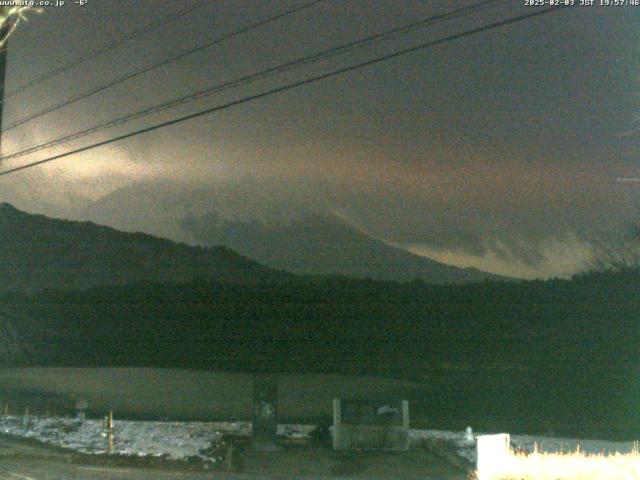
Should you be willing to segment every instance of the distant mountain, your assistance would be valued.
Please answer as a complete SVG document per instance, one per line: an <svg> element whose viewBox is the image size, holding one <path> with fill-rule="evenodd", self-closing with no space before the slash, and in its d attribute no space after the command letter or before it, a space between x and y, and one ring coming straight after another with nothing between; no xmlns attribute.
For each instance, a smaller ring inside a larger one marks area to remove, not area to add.
<svg viewBox="0 0 640 480"><path fill-rule="evenodd" d="M27 214L6 203L1 203L0 211L0 291L36 291L44 289L83 289L99 285L118 285L150 281L172 283L186 282L195 279L206 279L226 283L250 284L265 280L276 280L290 277L285 273L272 270L238 254L225 247L193 247L139 233L126 233L88 222L79 222L53 219L40 215Z"/></svg>
<svg viewBox="0 0 640 480"><path fill-rule="evenodd" d="M298 190L287 189L285 185L247 181L244 188L224 183L214 186L190 185L167 181L137 183L123 187L98 200L86 204L79 217L127 231L142 231L173 240L202 245L224 245L265 265L299 274L339 274L361 278L397 281L409 281L417 279L436 284L472 282L505 278L470 268L458 268L394 247L363 232L330 213L328 205L321 206L309 204L309 199Z"/></svg>
<svg viewBox="0 0 640 480"><path fill-rule="evenodd" d="M182 226L185 216L202 216L214 211L223 217L243 220L256 219L263 221L278 221L284 218L291 218L309 210L309 205L299 203L300 195L293 194L287 186L278 184L272 185L246 179L242 181L242 187L235 183L230 182L211 185L184 183L166 180L144 181L126 185L94 201L85 201L72 218L80 220L89 220L99 224L108 225L122 231L139 231L180 242L199 243Z"/></svg>
<svg viewBox="0 0 640 480"><path fill-rule="evenodd" d="M484 280L506 279L472 268L460 268L444 264L431 259L413 254L371 237L334 215L306 214L292 219L265 223L254 220L244 221L224 220L212 212L202 216L187 215L183 223L184 227L200 244L223 244L266 265L299 274L339 274L353 277L395 281L408 281L418 279L434 284L476 282Z"/></svg>
<svg viewBox="0 0 640 480"><path fill-rule="evenodd" d="M125 186L97 200L84 202L74 218L81 220L89 220L99 224L108 225L121 231L134 232L142 232L180 242L195 243L181 227L180 222L188 214L204 214L217 206L221 202L212 196L211 191L201 186L185 186L169 181L158 181L154 182L139 182Z"/></svg>

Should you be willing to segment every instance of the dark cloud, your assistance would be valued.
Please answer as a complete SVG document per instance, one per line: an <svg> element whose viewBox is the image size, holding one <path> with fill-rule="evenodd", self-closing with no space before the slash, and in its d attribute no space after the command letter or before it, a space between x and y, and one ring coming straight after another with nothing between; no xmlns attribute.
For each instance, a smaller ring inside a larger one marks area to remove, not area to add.
<svg viewBox="0 0 640 480"><path fill-rule="evenodd" d="M209 207L230 218L282 218L307 210L336 212L373 236L398 245L419 245L430 250L522 264L542 271L552 245L561 245L562 256L572 243L600 231L618 232L637 219L640 185L620 178L639 178L637 120L640 109L640 51L639 8L583 8L557 13L428 50L312 86L270 98L70 159L42 170L4 178L6 198L52 214L90 216L95 201L126 186L132 192L141 185L161 181L155 189L182 206L171 210L155 194L144 210L131 192L123 195L139 215L129 214L125 222L117 211L103 206L115 197L108 197L92 213L98 221L180 237L178 217L188 205L203 214ZM292 20L277 23L144 77L144 81L123 85L11 132L3 141L11 149L45 140L185 93L354 38L451 8L451 2L392 2L355 0L328 3ZM5 107L5 121L15 119L122 74L298 2L240 2L228 0L214 3L187 22L178 23L14 98ZM11 48L8 89L25 80L184 4L171 1L94 1L89 7L46 12L21 27ZM405 46L525 10L513 4L472 19L458 20L429 31L417 32L393 45ZM301 78L297 73L152 117L153 122L260 90L285 79ZM305 71L309 74L392 49L388 45ZM81 200L77 206L46 189L47 181ZM101 139L146 123L140 122L96 136ZM18 192L31 188L28 203ZM178 194L168 193L179 183Z"/></svg>

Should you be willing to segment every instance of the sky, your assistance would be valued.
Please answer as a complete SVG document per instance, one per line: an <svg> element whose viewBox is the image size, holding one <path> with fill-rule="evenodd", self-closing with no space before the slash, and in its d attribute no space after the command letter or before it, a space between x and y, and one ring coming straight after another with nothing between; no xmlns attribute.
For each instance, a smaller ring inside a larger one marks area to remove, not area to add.
<svg viewBox="0 0 640 480"><path fill-rule="evenodd" d="M528 278L570 275L583 267L590 238L619 234L637 224L640 199L640 7L574 7L420 51L339 76L0 178L0 198L26 210L66 218L82 218L181 239L175 216L190 209L223 211L227 216L270 218L306 210L334 213L372 236L407 250L452 264ZM374 33L473 3L466 1L329 0L192 55L3 133L1 146L5 154L90 127L173 98ZM304 3L299 1L210 0L193 13L6 99L2 118L5 126L43 109L255 21ZM65 63L193 3L185 0L90 0L83 6L45 7L41 13L31 13L10 40L6 93ZM15 166L340 67L534 10L520 1L508 1L486 11L419 30L390 42L265 80L104 131L81 140L3 163Z"/></svg>

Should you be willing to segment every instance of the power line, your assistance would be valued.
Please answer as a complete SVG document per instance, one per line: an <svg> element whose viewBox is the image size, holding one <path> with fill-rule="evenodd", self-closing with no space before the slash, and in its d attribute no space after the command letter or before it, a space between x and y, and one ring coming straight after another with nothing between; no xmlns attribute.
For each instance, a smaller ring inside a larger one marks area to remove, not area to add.
<svg viewBox="0 0 640 480"><path fill-rule="evenodd" d="M217 106L122 135L24 165L0 172L0 176L3 176L97 148L139 135L177 124L202 116L290 90L347 73L362 68L386 61L431 47L476 34L564 9L569 7L563 5L539 10L530 13L491 23L484 26L448 36L443 38L404 49L366 61L338 69L330 72L294 82Z"/></svg>
<svg viewBox="0 0 640 480"><path fill-rule="evenodd" d="M110 42L97 49L91 51L74 59L19 86L5 95L4 99L0 99L0 104L3 104L8 99L20 93L29 88L46 81L58 75L76 67L89 60L91 60L110 51L117 49L128 42L190 14L197 10L206 6L210 3L206 0L200 0L174 13L162 17L157 21L123 36L114 42Z"/></svg>
<svg viewBox="0 0 640 480"><path fill-rule="evenodd" d="M484 0L473 5L423 19L389 30L377 33L361 39L327 49L315 54L284 63L238 79L220 84L150 107L126 115L107 122L30 147L1 156L0 161L21 157L41 150L69 142L98 132L116 126L198 100L217 93L235 88L310 64L350 52L362 47L368 47L377 43L389 40L417 29L443 21L464 16L505 1L506 0Z"/></svg>
<svg viewBox="0 0 640 480"><path fill-rule="evenodd" d="M229 33L218 37L194 48L184 51L179 54L160 61L150 66L141 68L131 73L124 75L79 95L67 99L52 106L46 108L38 112L27 116L6 126L2 131L3 133L49 113L56 111L127 81L193 54L260 27L312 7L326 0L314 0L300 6L292 8Z"/></svg>

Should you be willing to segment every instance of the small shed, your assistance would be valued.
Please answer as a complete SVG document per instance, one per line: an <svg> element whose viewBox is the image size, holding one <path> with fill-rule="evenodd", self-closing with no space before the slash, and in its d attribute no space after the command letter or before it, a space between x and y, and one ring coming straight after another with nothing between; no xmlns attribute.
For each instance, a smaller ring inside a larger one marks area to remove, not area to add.
<svg viewBox="0 0 640 480"><path fill-rule="evenodd" d="M407 400L380 400L376 401L343 399L335 398L333 404L334 415L333 430L333 450L391 450L400 451L409 449L409 405Z"/></svg>

